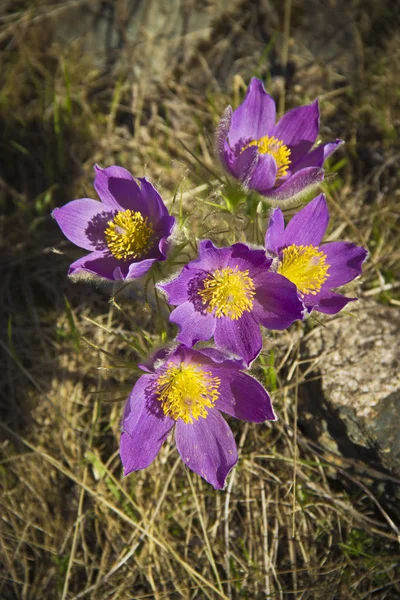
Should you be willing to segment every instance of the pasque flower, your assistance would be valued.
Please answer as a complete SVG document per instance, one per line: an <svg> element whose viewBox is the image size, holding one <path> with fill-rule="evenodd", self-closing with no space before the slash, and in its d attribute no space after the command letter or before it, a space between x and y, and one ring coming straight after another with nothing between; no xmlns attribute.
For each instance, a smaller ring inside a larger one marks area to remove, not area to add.
<svg viewBox="0 0 400 600"><path fill-rule="evenodd" d="M235 111L228 107L220 123L217 133L217 148L222 164L230 174L241 181L246 187L274 200L281 201L304 193L311 187L321 182L325 176L322 166L326 158L333 153L343 141L337 139L333 142L321 144L312 150L318 136L320 119L318 101L289 111L276 123L276 109L274 99L265 91L262 81L252 77L245 99Z"/></svg>
<svg viewBox="0 0 400 600"><path fill-rule="evenodd" d="M297 286L299 296L309 311L314 310L329 314L336 314L348 303L358 298L348 298L331 290L351 281L361 274L362 264L367 256L367 250L352 243L342 242L321 243L329 222L329 213L325 196L320 194L294 216L285 228L283 214L279 208L273 209L265 238L265 245L268 253L276 256L278 261L277 272L287 278Z"/></svg>
<svg viewBox="0 0 400 600"><path fill-rule="evenodd" d="M116 280L137 278L145 274L155 261L165 260L168 246L168 239L176 219L171 216L157 191L146 178L138 178L138 183L127 170L117 166L113 166L103 169L95 165L96 174L94 186L100 198L101 202L87 198L72 201L61 208L55 209L52 214L66 237L76 245L91 252L74 262L69 269L69 276L84 272L107 279Z"/></svg>
<svg viewBox="0 0 400 600"><path fill-rule="evenodd" d="M226 349L240 357L248 364L258 355L262 347L262 339L260 325L270 329L285 330L295 319L301 319L303 306L298 298L295 285L282 276L269 270L272 260L266 257L264 250L253 250L241 242L225 248L216 248L210 240L201 240L199 248L199 258L188 263L176 279L158 286L167 294L169 303L177 306L170 315L170 320L178 325L180 330L177 337L178 341L190 346L201 340L207 341L213 336L217 347Z"/></svg>
<svg viewBox="0 0 400 600"><path fill-rule="evenodd" d="M223 488L228 474L238 460L236 444L232 432L219 411L242 420L256 422L276 419L268 393L259 382L249 375L242 372L243 362L231 358L214 348L204 348L200 351L180 345L169 354L158 360L152 365L142 366L147 373L141 376L135 385L128 399L123 419L120 452L125 475L150 465L170 431L175 425L175 440L179 454L186 465L218 489Z"/></svg>

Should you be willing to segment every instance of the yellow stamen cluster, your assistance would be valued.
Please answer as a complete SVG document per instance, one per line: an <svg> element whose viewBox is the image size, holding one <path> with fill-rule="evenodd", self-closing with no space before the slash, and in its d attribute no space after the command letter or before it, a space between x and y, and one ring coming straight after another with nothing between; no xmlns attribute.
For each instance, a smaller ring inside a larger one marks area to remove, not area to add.
<svg viewBox="0 0 400 600"><path fill-rule="evenodd" d="M203 288L198 292L203 304L207 306L207 312L211 313L214 312L214 316L218 318L227 316L232 320L236 320L241 317L244 312L253 310L253 298L255 294L255 286L247 271L239 271L237 266L235 269L227 267L209 274L203 282Z"/></svg>
<svg viewBox="0 0 400 600"><path fill-rule="evenodd" d="M127 210L118 212L113 220L109 221L105 233L107 245L114 257L118 259L137 259L144 255L151 247L153 243L154 230L148 219L139 212L135 212L131 210Z"/></svg>
<svg viewBox="0 0 400 600"><path fill-rule="evenodd" d="M278 272L295 284L301 294L309 294L316 295L320 290L322 285L330 275L327 272L330 266L326 261L326 255L316 247L312 245L304 246L291 245L283 250Z"/></svg>
<svg viewBox="0 0 400 600"><path fill-rule="evenodd" d="M280 140L272 136L263 136L262 138L252 141L243 147L242 151L252 146L257 146L259 154L270 154L275 159L277 166L277 171L276 178L277 180L282 177L287 173L291 160L289 159L291 152L289 148Z"/></svg>
<svg viewBox="0 0 400 600"><path fill-rule="evenodd" d="M156 396L160 401L164 414L173 418L174 420L181 419L186 423L193 424L193 419L206 418L208 413L207 408L212 408L219 396L220 379L212 376L211 372L203 371L199 366L181 363L180 365L173 364L169 365L165 372L156 380Z"/></svg>

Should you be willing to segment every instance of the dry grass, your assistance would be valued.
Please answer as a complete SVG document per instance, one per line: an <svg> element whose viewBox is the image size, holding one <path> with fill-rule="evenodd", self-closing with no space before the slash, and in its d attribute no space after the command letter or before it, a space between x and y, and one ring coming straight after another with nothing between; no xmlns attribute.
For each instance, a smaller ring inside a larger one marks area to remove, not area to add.
<svg viewBox="0 0 400 600"><path fill-rule="evenodd" d="M63 49L54 37L54 20L71 8L71 2L18 3L3 10L0 25L0 72L7 73L0 97L2 168L0 175L0 199L4 208L0 299L6 317L0 328L2 360L0 444L1 452L0 598L28 600L209 598L389 599L400 596L398 509L388 496L400 483L388 473L334 454L305 438L297 426L298 391L302 383L318 376L317 363L300 354L311 327L329 326L329 319L266 336L264 352L252 371L271 390L279 422L257 426L229 420L240 449L240 459L225 492L217 492L181 464L172 440L166 442L152 467L123 479L118 452L119 427L124 401L135 380L137 359L175 330L167 326L165 307L158 313L150 281L146 296L138 283L118 294L112 287L69 282L64 275L75 251L60 235L48 214L55 205L91 192L92 163L120 163L138 175L147 173L158 185L177 216L182 208L188 237L210 235L220 244L255 234L244 213L234 218L224 210L219 193L219 171L212 153L212 131L232 92L237 103L249 74L277 71L282 50L281 35L265 40L265 32L284 31L280 3L255 3L250 12L240 3L220 18L221 2L208 3L217 15L208 40L198 44L198 52L183 58L178 52L165 78L140 78L126 66L135 47L125 47L122 64L108 71L89 65L79 40ZM349 141L345 151L330 164L336 174L325 186L332 214L330 239L346 238L368 246L371 255L362 281L353 289L363 296L398 307L398 173L400 105L396 87L400 81L399 31L375 9L351 12L351 35L359 55L349 67L349 48L335 58L316 60L303 42L307 21L294 0L285 89L279 74L270 78L271 88L289 107L321 94L325 139L340 135ZM380 27L387 41L369 38L368 18L373 31ZM144 65L152 61L146 41L140 53Z"/></svg>

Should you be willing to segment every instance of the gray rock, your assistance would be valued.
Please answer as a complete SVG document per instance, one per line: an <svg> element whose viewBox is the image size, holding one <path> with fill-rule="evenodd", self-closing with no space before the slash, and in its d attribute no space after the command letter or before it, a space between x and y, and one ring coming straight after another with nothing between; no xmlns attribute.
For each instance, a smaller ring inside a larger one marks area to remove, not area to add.
<svg viewBox="0 0 400 600"><path fill-rule="evenodd" d="M330 450L338 451L345 456L371 461L378 459L383 466L400 477L400 338L400 314L398 310L370 302L360 301L351 314L341 315L331 320L327 320L324 327L319 326L307 334L304 339L303 355L315 360L315 371L308 377L314 381L301 385L299 405L299 420L306 433Z"/></svg>

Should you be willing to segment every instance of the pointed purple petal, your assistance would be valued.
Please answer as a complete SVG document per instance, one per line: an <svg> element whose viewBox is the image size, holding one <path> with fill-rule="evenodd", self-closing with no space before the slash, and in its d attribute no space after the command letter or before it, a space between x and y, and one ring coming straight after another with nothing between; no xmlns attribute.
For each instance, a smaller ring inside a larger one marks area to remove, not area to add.
<svg viewBox="0 0 400 600"><path fill-rule="evenodd" d="M207 364L216 367L215 363L218 363L218 368L239 370L245 368L244 362L240 359L233 358L232 355L213 347L206 347L199 350L186 349L186 352L195 355L193 362L198 362L202 364ZM199 355L203 357L199 359Z"/></svg>
<svg viewBox="0 0 400 600"><path fill-rule="evenodd" d="M286 174L285 179L287 179L299 169L298 164L301 163L304 157L309 155L311 149L314 144L311 142L303 141L294 146L290 148L290 156L289 158L290 162L288 170ZM313 164L310 166L318 166Z"/></svg>
<svg viewBox="0 0 400 600"><path fill-rule="evenodd" d="M257 285L257 289L255 297L253 313L254 317L260 324L269 329L283 330L290 326L296 320L301 320L303 317L303 306L298 298L297 289L295 285L280 274L268 272L264 277L263 285Z"/></svg>
<svg viewBox="0 0 400 600"><path fill-rule="evenodd" d="M337 313L349 303L357 300L357 298L349 298L335 292L325 291L325 292L313 297L309 295L305 297L304 301L308 309L313 309L318 312L332 315Z"/></svg>
<svg viewBox="0 0 400 600"><path fill-rule="evenodd" d="M230 161L229 166L229 172L235 177L242 181L246 186L257 164L258 160L258 151L256 146L251 146L240 152L237 156Z"/></svg>
<svg viewBox="0 0 400 600"><path fill-rule="evenodd" d="M181 419L176 422L175 436L178 451L184 463L193 471L198 474L217 489L222 489L225 485L226 479L229 473L238 460L236 444L232 432L220 413L214 409L208 409L207 417L194 420L192 424L186 424Z"/></svg>
<svg viewBox="0 0 400 600"><path fill-rule="evenodd" d="M110 192L109 185L110 179L125 180L135 183L133 177L126 169L116 166L112 166L104 169L95 164L95 179L94 186L99 197L104 204L110 208L118 210L125 209L125 205L119 203L118 198L115 198L114 194Z"/></svg>
<svg viewBox="0 0 400 600"><path fill-rule="evenodd" d="M199 349L195 349L182 344L172 354L179 356L180 362L184 362L188 364L192 364L206 366L205 370L210 371L209 367L227 370L242 370L246 368L242 360L238 359L232 353L228 353L226 350L222 351L214 347L207 347Z"/></svg>
<svg viewBox="0 0 400 600"><path fill-rule="evenodd" d="M324 193L320 194L293 216L286 228L284 235L284 245L289 246L293 244L298 245L310 245L319 246L320 243L326 231L329 221L329 213Z"/></svg>
<svg viewBox="0 0 400 600"><path fill-rule="evenodd" d="M258 276L259 273L268 270L272 262L272 259L266 256L264 250L257 250L250 248L246 245L241 243L235 243L229 248L230 254L229 259L227 262L227 266L235 269L236 267L241 271L248 271L251 278Z"/></svg>
<svg viewBox="0 0 400 600"><path fill-rule="evenodd" d="M234 152L230 147L228 142L226 141L223 148L222 152L220 156L222 164L227 171L227 172L236 177L235 172L233 168L234 163L237 157Z"/></svg>
<svg viewBox="0 0 400 600"><path fill-rule="evenodd" d="M121 179L109 177L108 182L108 189L110 194L120 206L120 210L124 211L129 209L136 212L140 212L144 217L148 217L152 225L155 224L150 214L152 207L148 202L148 199L142 195L142 191L138 184L135 180Z"/></svg>
<svg viewBox="0 0 400 600"><path fill-rule="evenodd" d="M300 144L302 145L302 152L310 150L317 138L319 131L319 112L318 99L311 104L292 109L281 118L273 130L270 135L274 135L278 139L283 141L286 146L295 147Z"/></svg>
<svg viewBox="0 0 400 600"><path fill-rule="evenodd" d="M153 226L157 224L160 219L168 216L168 211L158 192L150 182L145 178L138 178L141 185L139 185L128 171L120 167L114 166L102 169L96 165L95 168L96 174L94 186L103 203L119 211L131 210L140 212L144 216L148 217Z"/></svg>
<svg viewBox="0 0 400 600"><path fill-rule="evenodd" d="M264 194L274 186L276 180L277 168L275 159L270 154L258 154L257 162L254 167L247 181L245 182L248 187L257 191L262 194Z"/></svg>
<svg viewBox="0 0 400 600"><path fill-rule="evenodd" d="M269 130L274 126L276 114L275 103L273 99L265 90L263 83L256 78L252 78L247 91L246 97L240 106L233 112L229 134L229 142L232 148L238 143L243 146L250 140L256 140L268 134Z"/></svg>
<svg viewBox="0 0 400 600"><path fill-rule="evenodd" d="M113 218L113 213L105 208L104 204L94 200L86 198L82 198L68 203L62 207L54 209L52 215L56 220L64 235L73 243L82 248L89 250L99 250L105 247L105 239L104 232L107 227L108 221Z"/></svg>
<svg viewBox="0 0 400 600"><path fill-rule="evenodd" d="M167 296L169 303L173 305L180 305L188 300L190 282L196 278L196 273L185 265L180 274L169 282L157 284L157 287L163 291Z"/></svg>
<svg viewBox="0 0 400 600"><path fill-rule="evenodd" d="M177 340L188 346L192 346L200 340L205 341L209 340L213 336L215 325L215 319L211 314L204 312L200 312L196 310L192 302L185 302L172 311L170 317L170 321L178 325L179 329L179 333L177 336Z"/></svg>
<svg viewBox="0 0 400 600"><path fill-rule="evenodd" d="M101 251L95 251L79 259L70 265L68 275L74 276L80 273L85 272L105 279L114 280L119 280L124 279L128 267L121 261Z"/></svg>
<svg viewBox="0 0 400 600"><path fill-rule="evenodd" d="M199 349L192 348L184 344L180 344L169 357L175 356L179 357L179 362L184 362L187 364L204 365L208 368L204 369L208 372L210 367L227 370L233 369L236 371L246 368L242 360L239 359L226 351L222 351L214 347L207 347Z"/></svg>
<svg viewBox="0 0 400 600"><path fill-rule="evenodd" d="M152 223L156 223L164 217L170 217L167 209L159 193L146 177L142 178L138 178L141 184L141 208L135 209L147 215Z"/></svg>
<svg viewBox="0 0 400 600"><path fill-rule="evenodd" d="M187 266L192 269L210 271L226 267L228 261L231 253L231 249L227 247L222 248L218 248L209 240L201 240L199 247L199 258L192 261Z"/></svg>
<svg viewBox="0 0 400 600"><path fill-rule="evenodd" d="M170 246L170 242L167 237L163 237L160 241L158 245L158 249L161 255L161 257L157 259L161 261L162 261L166 260L168 252Z"/></svg>
<svg viewBox="0 0 400 600"><path fill-rule="evenodd" d="M249 270L250 276L253 276L253 272L262 269L268 269L271 263L271 259L265 256L264 251L251 249L246 244L240 243L236 243L229 247L218 248L209 240L202 240L199 245L199 258L192 261L186 267L191 270L210 272L228 267L237 267L242 270Z"/></svg>
<svg viewBox="0 0 400 600"><path fill-rule="evenodd" d="M274 189L263 195L276 201L282 201L291 198L300 197L310 192L312 188L316 186L324 180L324 169L317 167L310 167L299 170L283 183Z"/></svg>
<svg viewBox="0 0 400 600"><path fill-rule="evenodd" d="M284 222L284 217L282 212L279 208L275 208L271 213L269 222L265 237L265 247L267 251L273 252L277 254L279 250L284 244L284 231L285 227Z"/></svg>
<svg viewBox="0 0 400 600"><path fill-rule="evenodd" d="M362 271L362 265L368 254L367 250L352 243L344 242L333 242L322 245L319 249L326 254L326 263L330 265L328 272L329 276L323 287L335 288L345 284L351 281L360 275Z"/></svg>
<svg viewBox="0 0 400 600"><path fill-rule="evenodd" d="M303 155L303 157L295 163L296 162L292 161L291 170L292 173L304 168L309 167L322 167L324 162L329 156L335 152L338 147L345 143L343 142L345 141L337 139L335 142L324 143L320 145L307 154Z"/></svg>
<svg viewBox="0 0 400 600"><path fill-rule="evenodd" d="M128 271L126 275L126 279L134 279L139 278L146 274L150 269L154 262L158 260L155 258L151 258L149 259L141 260L141 261L130 264Z"/></svg>
<svg viewBox="0 0 400 600"><path fill-rule="evenodd" d="M236 370L226 370L222 367L212 368L212 375L220 378L219 397L214 407L238 419L253 422L262 422L266 420L277 420L273 410L270 398L267 392L259 382L249 375Z"/></svg>
<svg viewBox="0 0 400 600"><path fill-rule="evenodd" d="M242 316L236 320L232 320L228 317L222 317L215 320L215 327L214 338L216 346L232 352L242 359L248 365L257 357L262 347L262 339L260 329L258 324L254 319L252 313L244 312Z"/></svg>
<svg viewBox="0 0 400 600"><path fill-rule="evenodd" d="M176 222L175 217L167 215L169 216L162 216L160 220L153 226L154 230L154 236L155 240L159 239L158 248L154 245L152 249L150 250L149 257L154 257L161 261L165 260L167 256L170 244L170 240L169 239L171 235Z"/></svg>
<svg viewBox="0 0 400 600"><path fill-rule="evenodd" d="M129 397L122 425L123 429L120 446L121 459L124 467L124 475L128 475L130 472L145 468L151 464L158 453L161 446L174 424L174 420L164 415L159 403L151 393L151 385L154 380L154 376L144 375L136 383Z"/></svg>

